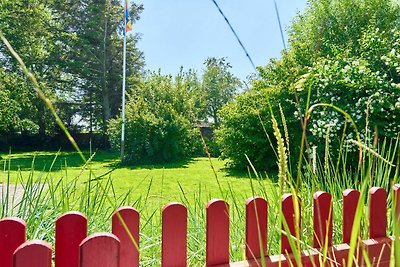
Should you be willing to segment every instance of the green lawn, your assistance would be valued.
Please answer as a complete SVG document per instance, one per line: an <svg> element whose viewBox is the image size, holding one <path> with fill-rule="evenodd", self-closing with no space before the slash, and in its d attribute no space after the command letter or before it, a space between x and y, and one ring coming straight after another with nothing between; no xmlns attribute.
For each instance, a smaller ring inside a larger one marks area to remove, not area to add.
<svg viewBox="0 0 400 267"><path fill-rule="evenodd" d="M85 213L88 218L88 233L111 230L110 216L116 207L126 205L136 207L140 212L140 248L141 266L159 266L161 250L161 209L167 202L182 202L188 209L188 266L204 266L205 254L205 203L212 198L223 198L229 203L230 225L230 249L232 261L243 260L243 249L245 245L245 200L254 195L262 196L268 200L268 229L269 253L274 254L278 253L281 228L278 218L279 201L280 197L275 182L268 178L249 178L250 174L231 171L225 167L225 162L215 158L194 158L171 164L132 166L120 166L118 153L99 151L93 158L90 164L84 165L78 154L71 152L56 153L52 152L0 153L1 158L0 184L24 184L26 194L22 199L17 215L27 222L27 239L41 239L54 244L54 222L59 215L68 210L76 210ZM341 243L341 192L348 187L349 178L347 172L339 173L338 178L330 180L324 176L325 172L320 170L320 176L326 180L304 180L303 187L299 190L302 203L302 232L304 244L311 244L313 235L313 210L312 205L313 193L319 190L327 190L334 194L334 243ZM390 180L385 172L390 174L390 170L377 164L380 175L375 178L377 182L382 180L387 182L378 185L388 188ZM11 215L9 210L4 210L7 206L2 199L0 210L3 217ZM367 227L362 234L367 236Z"/></svg>
<svg viewBox="0 0 400 267"><path fill-rule="evenodd" d="M254 195L270 197L276 194L269 194L274 186L270 179L250 179L248 173L233 172L225 167L225 162L215 158L209 159L204 157L188 159L177 163L140 166L119 166L118 153L99 151L94 157L90 164L85 166L76 152L49 152L1 153L1 161L0 183L23 184L29 193L24 196L23 207L17 215L27 221L29 239L42 239L52 243L54 236L54 221L61 213L72 209L84 212L89 218L89 233L100 231L110 231L110 216L116 206L128 205L139 209L141 216L141 261L144 266L153 266L160 257L161 208L168 202L180 202L188 207L189 247L189 264L199 266L204 263L205 243L205 205L211 198L223 198L230 204L232 241L231 249L234 254L233 259L240 260L242 255L242 248L244 240L245 200ZM35 187L36 184L45 184L43 192Z"/></svg>
<svg viewBox="0 0 400 267"><path fill-rule="evenodd" d="M154 165L136 166L119 166L118 154L114 153L101 151L96 153L90 165L83 168L83 161L76 152L62 152L56 157L57 152L32 152L9 154L2 154L1 164L3 171L0 175L0 182L5 183L9 173L12 184L28 178L33 172L33 178L44 175L55 180L62 179L70 181L78 176L78 185L85 185L90 177L93 179L100 176L104 180L111 178L116 196L124 195L130 191L132 199L147 196L149 201L159 206L170 201L180 201L183 196L190 200L196 195L201 194L204 201L213 198L224 198L232 194L231 189L236 197L240 196L244 199L252 195L251 185L248 173L233 172L225 167L225 162L215 158L210 159L201 157L190 159L175 163ZM259 193L259 181L253 179L255 193ZM266 184L269 180L263 179L262 184ZM88 169L92 170L91 176ZM10 168L8 165L10 159Z"/></svg>

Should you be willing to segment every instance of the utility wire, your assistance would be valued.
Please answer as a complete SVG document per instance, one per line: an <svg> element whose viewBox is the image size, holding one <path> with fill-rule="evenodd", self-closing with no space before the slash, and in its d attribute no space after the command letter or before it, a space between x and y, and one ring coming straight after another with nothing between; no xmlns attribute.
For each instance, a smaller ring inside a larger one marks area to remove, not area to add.
<svg viewBox="0 0 400 267"><path fill-rule="evenodd" d="M242 48L250 62L256 73L258 73L258 72L253 61L251 57L247 51L245 47L229 21L215 0L212 0L212 1L215 5L219 11L220 13L223 17L230 28L232 32L235 36L238 42Z"/></svg>
<svg viewBox="0 0 400 267"><path fill-rule="evenodd" d="M280 30L281 36L282 41L284 49L286 50L286 44L285 42L283 30L281 24L280 17L277 4L276 1L277 0L274 0L274 4L277 17Z"/></svg>

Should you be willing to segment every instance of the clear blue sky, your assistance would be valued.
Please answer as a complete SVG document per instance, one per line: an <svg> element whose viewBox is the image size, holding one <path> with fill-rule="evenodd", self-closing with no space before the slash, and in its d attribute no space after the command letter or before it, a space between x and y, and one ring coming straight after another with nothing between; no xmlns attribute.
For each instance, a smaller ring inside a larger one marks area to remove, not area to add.
<svg viewBox="0 0 400 267"><path fill-rule="evenodd" d="M232 72L237 76L242 79L254 71L245 54L224 20L211 0L139 0L138 3L143 3L145 9L140 19L133 27L133 31L143 34L138 46L144 53L146 61L146 69L155 70L160 68L163 74L176 74L182 65L186 71L190 68L202 71L204 60L208 57L226 57L233 67ZM270 58L279 57L283 46L281 38L273 0L216 0L220 7L230 21L252 58L256 66L266 65ZM306 0L276 0L279 10L282 25L285 30L298 11L304 11Z"/></svg>

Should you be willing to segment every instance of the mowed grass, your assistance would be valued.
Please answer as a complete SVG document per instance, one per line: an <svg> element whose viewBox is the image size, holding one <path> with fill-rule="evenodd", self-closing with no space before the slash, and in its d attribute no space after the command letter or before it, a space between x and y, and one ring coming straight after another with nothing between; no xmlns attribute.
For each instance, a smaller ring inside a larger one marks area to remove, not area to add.
<svg viewBox="0 0 400 267"><path fill-rule="evenodd" d="M118 153L100 151L95 154L90 163L86 165L76 152L46 152L0 153L2 170L0 174L0 183L24 185L28 192L24 197L17 215L27 221L28 231L28 239L42 239L54 244L54 222L62 213L71 210L81 211L88 216L88 233L111 230L111 215L116 208L122 206L131 206L139 210L141 239L140 244L141 266L158 266L161 255L161 212L164 205L171 202L180 202L188 208L188 265L193 266L204 266L205 254L205 206L208 201L215 198L224 199L229 205L232 260L241 260L243 256L245 229L245 200L252 196L261 196L269 199L270 203L276 203L275 183L268 178L251 178L251 173L232 172L225 167L225 162L215 158L198 157L168 164L133 166L120 166ZM278 236L274 235L270 242L276 243ZM3 216L10 216L10 211L4 212L3 206ZM36 183L45 185L36 190ZM91 157L85 152L86 159Z"/></svg>
<svg viewBox="0 0 400 267"><path fill-rule="evenodd" d="M120 166L118 153L100 151L95 153L90 163L85 165L84 162L76 152L45 152L1 153L2 158L0 162L2 167L0 178L0 183L7 183L8 178L11 184L24 183L31 176L34 180L38 177L43 177L41 181L50 180L56 185L60 179L64 183L70 183L76 180L77 189L84 190L90 181L92 185L100 181L112 181L112 186L109 193L116 199L125 198L124 205L132 205L141 202L138 208L148 211L159 209L168 202L185 202L189 204L201 202L205 205L208 200L215 198L222 198L228 201L233 198L239 203L254 195L265 195L267 189L271 189L271 182L268 178L256 179L250 179L252 173L233 172L226 168L225 162L216 158L209 159L205 157L193 158L174 163L136 166ZM85 158L90 158L89 153L85 153Z"/></svg>

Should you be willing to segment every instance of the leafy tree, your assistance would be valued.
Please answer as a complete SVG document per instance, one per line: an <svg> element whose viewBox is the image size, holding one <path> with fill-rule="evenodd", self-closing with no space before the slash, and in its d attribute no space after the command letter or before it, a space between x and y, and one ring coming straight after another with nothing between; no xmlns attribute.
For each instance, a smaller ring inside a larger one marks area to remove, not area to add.
<svg viewBox="0 0 400 267"><path fill-rule="evenodd" d="M219 119L218 112L226 103L233 100L239 89L241 85L241 81L230 72L231 66L226 60L225 58L208 58L204 63L206 68L203 74L202 79L202 88L204 93L205 103L205 111L206 115L211 117L218 128L219 123Z"/></svg>
<svg viewBox="0 0 400 267"><path fill-rule="evenodd" d="M257 90L261 99L270 99L272 111L277 117L280 111L274 101L282 104L288 129L295 129L295 134L290 137L292 150L296 151L301 137L301 127L306 109L309 105L322 102L335 105L349 113L355 121L364 141L370 144L374 131L382 137L396 137L400 131L399 96L399 53L400 9L398 4L392 1L376 0L353 1L349 0L310 0L304 13L300 13L294 20L290 28L289 48L282 53L282 59L273 60L266 66L259 69L261 79L254 81L252 89L237 100L238 103L231 103L221 111L221 129L218 133L218 139L223 156L231 159L236 166L244 167L248 164L244 160L243 153L249 154L250 159L256 158L257 169L265 169L270 165L265 163L274 155L266 148L265 135L273 136L266 111L268 102L251 97ZM318 108L313 113L309 122L307 138L310 145L322 147L327 137L334 151L338 147L345 124L343 117L331 109L322 109ZM355 138L354 133L347 127L347 139ZM251 153L251 144L253 151L260 151L260 159ZM255 129L258 127L267 131L250 132L246 129ZM255 110L252 114L245 106L255 106ZM241 150L243 142L249 142L247 146ZM261 119L256 120L256 114L260 114ZM240 123L246 124L246 128L240 127ZM265 102L257 106L260 100ZM261 125L260 120L266 123ZM244 141L247 137L250 141Z"/></svg>
<svg viewBox="0 0 400 267"><path fill-rule="evenodd" d="M0 28L16 50L22 57L29 68L34 72L47 96L51 98L58 110L59 115L73 128L73 118L77 116L90 124L90 129L102 129L105 134L109 119L119 114L121 102L122 58L122 34L121 27L123 19L123 8L118 0L104 0L100 1L86 0L82 1L72 0L47 1L35 0L24 1L20 0L13 1L5 0L0 2ZM129 34L127 42L127 74L131 77L128 81L128 87L133 85L137 82L143 63L143 57L141 52L137 50L136 44L139 39L138 35ZM57 128L49 121L54 121L44 105L33 93L31 98L26 99L32 103L32 111L27 113L31 121L38 126L39 133L53 133ZM7 73L19 73L19 68L6 49L4 45L0 43L0 61L5 68ZM130 14L134 22L138 19L143 6L134 4L130 8Z"/></svg>
<svg viewBox="0 0 400 267"><path fill-rule="evenodd" d="M175 78L176 86L183 89L186 88L185 92L187 91L188 94L185 101L189 102L185 104L190 108L190 112L191 121L196 122L206 119L206 100L204 96L204 93L201 81L196 70L190 69L186 72L183 71L183 67L181 67L180 71Z"/></svg>
<svg viewBox="0 0 400 267"><path fill-rule="evenodd" d="M65 1L57 1L54 5L57 13L63 20L63 30L67 33L72 34L76 37L65 43L67 51L65 67L72 76L71 84L74 92L68 92L73 100L80 104L79 115L90 122L91 129L100 126L103 132L106 133L108 121L118 115L120 111L122 91L122 34L123 8L119 0L108 0L96 1L92 0L76 1ZM131 76L128 86L132 86L137 82L143 63L143 54L135 47L140 36L127 34L127 76ZM130 8L130 15L135 22L143 9L142 5L133 4Z"/></svg>
<svg viewBox="0 0 400 267"><path fill-rule="evenodd" d="M9 77L5 76L3 71L1 71L0 78L0 103L3 103L0 106L0 132L8 132L14 129L16 122L18 118L17 115L20 110L20 107L17 101L13 99L11 95L12 91L8 87L10 83Z"/></svg>
<svg viewBox="0 0 400 267"><path fill-rule="evenodd" d="M54 95L53 86L55 79L53 79L55 70L57 66L52 62L52 56L55 52L56 45L55 44L56 28L53 28L51 12L43 1L35 0L26 1L18 0L13 1L5 0L0 2L0 29L15 49L22 57L27 65L36 75L43 88L51 99ZM42 101L38 101L38 98L30 87L21 86L21 78L17 75L12 75L11 73L21 74L18 65L6 48L4 44L0 42L0 62L4 69L2 73L3 77L6 81L6 86L12 91L19 92L20 94L10 93L7 97L11 97L10 101L17 101L19 107L17 116L20 122L26 122L33 131L43 134L48 130L53 128L54 124L48 122L51 115L46 111L46 107ZM16 124L12 128L8 128L9 131L16 131L20 125ZM11 84L16 87L10 88ZM28 91L21 91L22 88ZM21 99L25 102L20 103ZM8 94L4 92L3 96Z"/></svg>
<svg viewBox="0 0 400 267"><path fill-rule="evenodd" d="M15 74L7 72L4 69L0 68L0 102L3 105L0 105L0 134L5 134L18 132L21 133L33 133L38 131L38 126L32 118L32 113L35 114L36 112L32 102L31 103L31 98L36 98L26 85L24 79Z"/></svg>
<svg viewBox="0 0 400 267"><path fill-rule="evenodd" d="M345 50L348 57L359 56L360 54L361 41L365 31L371 28L385 29L389 30L395 27L399 27L399 14L400 10L398 4L391 0L387 1L381 0L311 0L308 3L304 12L297 15L289 29L289 36L290 50L299 66L310 67L317 58L342 54Z"/></svg>
<svg viewBox="0 0 400 267"><path fill-rule="evenodd" d="M159 73L151 73L146 75L143 81L130 92L126 108L126 147L125 145L126 159L130 162L135 164L146 162L168 162L192 155L199 150L200 146L199 137L193 121L194 115L194 105L191 96L191 91L187 89L191 83L191 74L180 73L174 80L171 76L162 75ZM111 119L109 128L111 142L114 148L119 148L121 132L121 123L120 119Z"/></svg>

